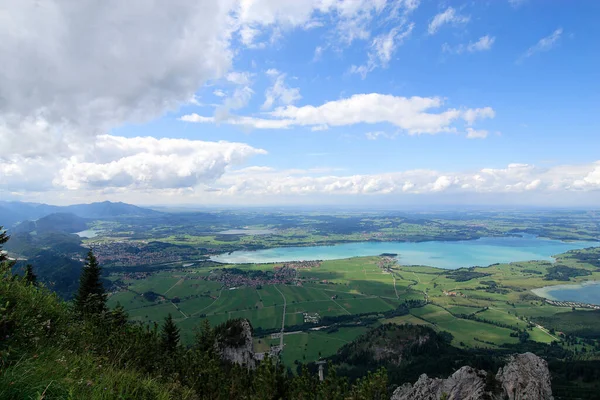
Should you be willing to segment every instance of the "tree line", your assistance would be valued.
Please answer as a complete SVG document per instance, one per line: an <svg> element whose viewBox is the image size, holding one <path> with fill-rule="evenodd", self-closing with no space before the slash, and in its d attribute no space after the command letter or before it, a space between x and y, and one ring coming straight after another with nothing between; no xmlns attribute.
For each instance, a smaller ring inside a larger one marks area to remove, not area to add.
<svg viewBox="0 0 600 400"><path fill-rule="evenodd" d="M160 326L129 322L125 310L119 305L111 310L106 303L107 295L101 280L101 267L90 250L80 276L78 289L72 302L66 302L37 282L33 267L28 267L22 277L12 273L12 262L4 253L0 253L0 398L118 398L229 399L389 399L387 374L385 370L372 371L353 383L335 373L335 368L329 367L326 379L322 382L305 367L295 376L277 360L267 357L254 369L222 360L216 343L218 330L204 320L196 330L196 336L192 345L184 346L180 339L180 331L170 314ZM9 238L0 226L0 250Z"/></svg>

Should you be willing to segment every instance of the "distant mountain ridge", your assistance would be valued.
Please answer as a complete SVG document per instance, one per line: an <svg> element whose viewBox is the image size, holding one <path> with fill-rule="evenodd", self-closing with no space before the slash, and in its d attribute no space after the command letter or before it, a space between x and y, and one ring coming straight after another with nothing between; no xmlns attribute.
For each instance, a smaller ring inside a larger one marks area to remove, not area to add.
<svg viewBox="0 0 600 400"><path fill-rule="evenodd" d="M130 217L137 217L158 216L163 214L161 212L121 202L112 202L108 201L85 204L81 204L66 206L57 206L45 204L13 201L0 201L0 224L8 228L20 222L35 220L57 213L66 213L73 214L78 217L90 219L99 218Z"/></svg>
<svg viewBox="0 0 600 400"><path fill-rule="evenodd" d="M72 213L62 213L53 213L45 216L34 221L25 221L15 226L11 231L13 233L29 233L35 231L39 234L49 232L76 233L87 229L87 220Z"/></svg>

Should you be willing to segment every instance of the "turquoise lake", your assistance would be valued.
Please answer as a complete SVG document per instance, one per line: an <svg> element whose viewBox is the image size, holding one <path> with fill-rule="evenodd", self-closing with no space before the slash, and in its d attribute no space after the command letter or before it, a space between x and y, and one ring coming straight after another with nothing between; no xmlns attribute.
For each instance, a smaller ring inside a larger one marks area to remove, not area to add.
<svg viewBox="0 0 600 400"><path fill-rule="evenodd" d="M582 284L572 285L560 285L531 290L537 295L551 300L564 301L570 301L600 305L600 281L589 281Z"/></svg>
<svg viewBox="0 0 600 400"><path fill-rule="evenodd" d="M98 232L94 230L85 230L80 232L74 233L77 235L82 238L93 238L98 236Z"/></svg>
<svg viewBox="0 0 600 400"><path fill-rule="evenodd" d="M488 237L475 240L459 241L401 242L366 242L348 243L330 246L284 247L267 249L255 251L237 251L212 257L212 260L224 263L261 263L312 260L326 260L346 258L360 256L373 256L385 253L397 253L400 264L407 265L425 265L448 269L476 266L487 266L491 264L532 260L544 260L553 261L552 256L571 250L589 247L598 246L599 242L565 242L529 236L519 237Z"/></svg>

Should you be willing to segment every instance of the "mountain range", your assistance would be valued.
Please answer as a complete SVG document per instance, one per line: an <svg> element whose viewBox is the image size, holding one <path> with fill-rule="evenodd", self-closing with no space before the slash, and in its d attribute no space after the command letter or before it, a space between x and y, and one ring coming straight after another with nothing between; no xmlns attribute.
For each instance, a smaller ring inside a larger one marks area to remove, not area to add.
<svg viewBox="0 0 600 400"><path fill-rule="evenodd" d="M98 218L107 219L119 217L140 217L157 216L162 214L161 212L121 202L113 202L107 201L88 204L81 204L65 206L58 206L39 203L33 203L13 201L0 201L0 225L9 228L14 226L20 222L37 220L51 214L60 213L62 214L69 213L81 218L92 219Z"/></svg>

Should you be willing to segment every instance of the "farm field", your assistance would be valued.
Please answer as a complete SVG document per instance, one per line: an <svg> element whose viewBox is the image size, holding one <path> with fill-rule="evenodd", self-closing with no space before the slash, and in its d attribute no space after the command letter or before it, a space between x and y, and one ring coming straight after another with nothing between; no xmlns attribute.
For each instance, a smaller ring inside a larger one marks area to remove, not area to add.
<svg viewBox="0 0 600 400"><path fill-rule="evenodd" d="M557 339L545 326L558 313L563 313L554 328L560 328L569 323L570 308L552 306L533 294L529 289L565 282L542 279L553 264L543 261L532 261L456 270L446 270L422 266L404 266L396 263L384 269L381 257L355 257L348 259L325 261L312 267L298 269L294 282L235 287L224 282L212 280L213 271L233 271L237 274L268 273L282 267L283 264L250 264L218 265L208 268L191 268L153 273L140 279L130 276L110 277L121 281L123 289L112 294L108 300L111 305L119 303L125 307L132 320L160 324L170 312L181 330L183 341L190 344L194 337L194 329L206 318L213 326L233 318L247 318L258 334L254 341L259 351L280 343L278 339L271 339L269 335L280 331L283 322L285 331L282 359L288 367L300 362L310 362L333 354L345 343L381 323L422 324L453 335L452 345L467 348L496 348L520 341L515 332L528 330L530 340L547 343ZM569 278L574 283L589 279L600 279L600 273L595 266L581 262L568 253L557 258L561 264L589 271L589 275ZM305 314L326 321L336 328L311 331L305 321ZM417 300L428 304L411 307L408 314L398 315L389 314L408 301ZM581 329L587 329L586 322L581 322ZM576 321L588 321L579 316ZM536 328L531 321L542 326Z"/></svg>
<svg viewBox="0 0 600 400"><path fill-rule="evenodd" d="M322 331L313 331L293 333L285 336L285 340L286 346L282 354L282 359L285 365L292 366L296 361L304 363L334 355L338 348L350 342L360 335L366 332L368 328L362 327L354 328L340 328L338 332L330 333Z"/></svg>

